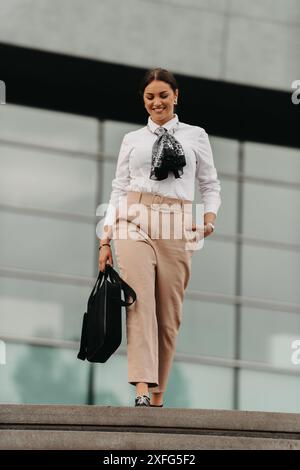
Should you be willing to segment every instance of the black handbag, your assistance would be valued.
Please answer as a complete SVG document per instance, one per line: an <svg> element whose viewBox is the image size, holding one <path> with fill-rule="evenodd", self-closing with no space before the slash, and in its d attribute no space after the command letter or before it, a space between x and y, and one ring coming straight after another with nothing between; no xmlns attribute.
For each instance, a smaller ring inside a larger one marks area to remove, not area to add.
<svg viewBox="0 0 300 470"><path fill-rule="evenodd" d="M88 300L87 309L83 316L81 337L80 344L80 349L76 358L83 360L87 359L90 362L97 362L104 363L114 353L121 343L122 337L122 325L121 310L122 306L128 306L134 303L136 299L136 293L119 275L110 264L106 264L104 273L100 270L95 284ZM125 300L122 299L122 291L124 292ZM132 297L132 301L128 302L128 297Z"/></svg>

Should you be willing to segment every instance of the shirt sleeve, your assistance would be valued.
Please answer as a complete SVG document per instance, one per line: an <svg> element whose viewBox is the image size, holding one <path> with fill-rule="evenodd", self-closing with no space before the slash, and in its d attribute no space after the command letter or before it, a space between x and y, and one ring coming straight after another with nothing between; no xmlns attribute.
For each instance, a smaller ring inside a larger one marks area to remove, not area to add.
<svg viewBox="0 0 300 470"><path fill-rule="evenodd" d="M211 147L207 133L204 129L200 128L196 143L196 156L197 160L196 171L196 177L197 185L201 195L202 202L204 205L204 214L211 211L217 215L221 202L220 192L221 188L220 182L217 175L217 171L214 164L213 156Z"/></svg>
<svg viewBox="0 0 300 470"><path fill-rule="evenodd" d="M117 161L117 165L114 179L112 181L112 189L108 206L104 220L103 226L108 225L112 226L115 220L116 210L119 206L120 198L127 194L126 189L130 182L129 163L129 158L131 150L131 146L129 143L127 134L125 134L122 141Z"/></svg>

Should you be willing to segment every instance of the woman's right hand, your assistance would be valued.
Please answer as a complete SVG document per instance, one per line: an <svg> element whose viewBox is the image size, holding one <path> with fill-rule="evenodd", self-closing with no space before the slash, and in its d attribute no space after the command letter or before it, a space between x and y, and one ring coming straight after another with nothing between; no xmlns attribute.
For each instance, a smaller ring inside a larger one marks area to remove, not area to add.
<svg viewBox="0 0 300 470"><path fill-rule="evenodd" d="M101 247L99 251L99 269L102 273L103 272L105 271L105 266L106 264L110 264L113 268L113 259L112 254L111 247L107 245L105 245Z"/></svg>

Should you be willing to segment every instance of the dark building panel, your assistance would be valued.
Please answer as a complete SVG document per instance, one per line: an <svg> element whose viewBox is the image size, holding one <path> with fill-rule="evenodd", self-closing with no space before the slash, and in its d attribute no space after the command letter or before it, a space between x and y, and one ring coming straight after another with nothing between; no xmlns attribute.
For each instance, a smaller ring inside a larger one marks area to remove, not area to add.
<svg viewBox="0 0 300 470"><path fill-rule="evenodd" d="M5 44L0 44L0 78L6 82L7 103L11 103L62 111L106 119L130 122L143 125L148 117L138 93L139 83L146 69L94 60ZM177 111L181 121L202 126L211 134L229 138L296 147L300 147L300 134L299 129L300 105L292 104L291 93L187 76L176 73L180 89L179 104Z"/></svg>

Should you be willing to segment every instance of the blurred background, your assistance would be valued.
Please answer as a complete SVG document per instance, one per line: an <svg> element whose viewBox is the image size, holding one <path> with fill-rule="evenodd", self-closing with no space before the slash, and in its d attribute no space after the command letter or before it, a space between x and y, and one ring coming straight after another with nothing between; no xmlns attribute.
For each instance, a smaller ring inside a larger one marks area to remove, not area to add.
<svg viewBox="0 0 300 470"><path fill-rule="evenodd" d="M300 160L299 105L292 104L292 82L300 78L300 0L34 0L0 0L0 79L6 84L6 104L0 105L0 336L6 347L6 364L0 364L0 403L44 403L132 405L135 388L127 382L126 333L124 324L122 345L106 364L90 364L77 359L82 316L98 271L97 206L109 199L118 154L123 135L146 124L148 116L138 96L138 84L148 68L163 67L174 73L179 85L179 104L176 111L181 121L203 127L209 135L222 188L222 204L217 218L215 234L205 240L204 248L193 257L193 269L183 308L183 322L178 336L177 351L164 404L171 407L255 410L300 412L300 365L292 361L292 341L300 339ZM197 203L202 201L197 188Z"/></svg>

